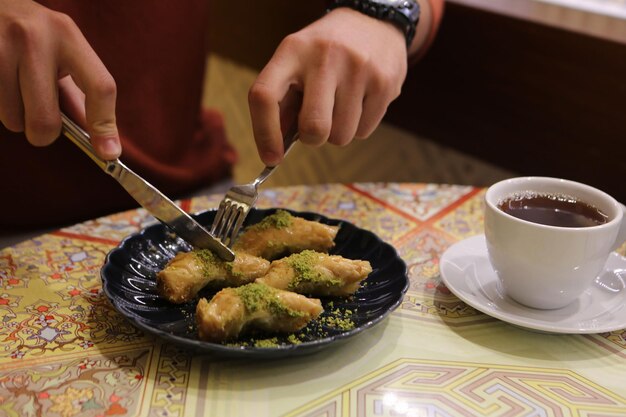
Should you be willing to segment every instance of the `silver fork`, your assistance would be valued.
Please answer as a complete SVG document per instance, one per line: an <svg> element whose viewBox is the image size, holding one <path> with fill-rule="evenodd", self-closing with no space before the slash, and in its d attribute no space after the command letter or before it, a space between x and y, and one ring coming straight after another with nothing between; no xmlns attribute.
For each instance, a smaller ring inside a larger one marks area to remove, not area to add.
<svg viewBox="0 0 626 417"><path fill-rule="evenodd" d="M233 243L242 225L250 210L255 204L258 198L258 187L269 177L277 166L270 167L266 166L258 176L253 181L246 184L235 185L228 190L224 198L220 203L211 228L211 233L225 244L230 247ZM284 150L285 157L298 137L297 122L292 127L283 138Z"/></svg>

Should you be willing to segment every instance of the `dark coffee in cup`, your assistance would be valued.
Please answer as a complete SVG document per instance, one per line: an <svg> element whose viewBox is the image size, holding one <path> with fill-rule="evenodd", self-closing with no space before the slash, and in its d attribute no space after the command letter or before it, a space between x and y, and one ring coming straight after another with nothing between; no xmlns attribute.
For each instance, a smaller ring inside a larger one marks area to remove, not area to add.
<svg viewBox="0 0 626 417"><path fill-rule="evenodd" d="M608 216L597 208L581 200L571 196L559 194L543 194L531 192L525 192L512 195L504 199L498 203L498 208L508 214L520 219L540 224L562 227L589 227L603 224L608 221Z"/></svg>

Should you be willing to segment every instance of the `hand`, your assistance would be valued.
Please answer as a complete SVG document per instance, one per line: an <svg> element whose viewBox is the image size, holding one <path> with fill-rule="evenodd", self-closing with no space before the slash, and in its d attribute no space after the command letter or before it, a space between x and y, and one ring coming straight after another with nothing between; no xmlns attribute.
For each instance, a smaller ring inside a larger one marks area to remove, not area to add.
<svg viewBox="0 0 626 417"><path fill-rule="evenodd" d="M338 145L346 145L356 138L367 138L380 123L388 106L400 93L407 71L407 55L405 39L401 31L390 23L378 20L347 8L337 8L304 29L288 36L282 41L269 62L260 73L249 93L249 101L253 130L260 157L264 163L271 166L279 163L283 159L282 131L297 118L301 142L318 147L327 142Z"/></svg>
<svg viewBox="0 0 626 417"><path fill-rule="evenodd" d="M70 117L87 129L97 154L105 159L113 159L119 156L121 149L115 117L116 86L114 80L75 24L68 16L48 9L31 0L0 0L0 110L0 120L7 129L16 132L24 132L29 142L36 146L50 145L59 135L61 130L60 101Z"/></svg>

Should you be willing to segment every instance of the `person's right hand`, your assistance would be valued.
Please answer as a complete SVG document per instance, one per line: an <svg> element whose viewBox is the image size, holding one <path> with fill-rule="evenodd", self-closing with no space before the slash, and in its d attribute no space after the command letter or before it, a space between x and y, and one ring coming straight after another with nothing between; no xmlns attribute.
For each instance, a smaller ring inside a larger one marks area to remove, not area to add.
<svg viewBox="0 0 626 417"><path fill-rule="evenodd" d="M85 128L91 137L92 144L97 154L107 160L117 158L122 152L115 119L116 85L114 80L73 21L69 16L48 9L31 0L0 0L0 122L8 129L15 132L24 132L29 142L36 146L47 146L59 136L61 129L60 100L68 115Z"/></svg>

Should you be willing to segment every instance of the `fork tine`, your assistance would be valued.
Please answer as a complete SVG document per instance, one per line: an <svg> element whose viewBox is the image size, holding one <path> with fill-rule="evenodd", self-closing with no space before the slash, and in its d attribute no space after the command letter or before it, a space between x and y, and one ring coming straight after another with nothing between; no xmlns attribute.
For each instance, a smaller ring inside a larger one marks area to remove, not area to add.
<svg viewBox="0 0 626 417"><path fill-rule="evenodd" d="M225 243L226 238L229 230L233 221L233 218L236 214L236 206L233 202L229 201L225 208L224 214L220 222L219 227L216 232L216 237Z"/></svg>
<svg viewBox="0 0 626 417"><path fill-rule="evenodd" d="M215 236L223 242L224 241L229 229L229 224L232 220L231 219L235 212L235 204L231 200L227 200L224 206L224 212L222 217L220 220L219 224L216 229Z"/></svg>
<svg viewBox="0 0 626 417"><path fill-rule="evenodd" d="M241 207L237 220L234 225L230 234L230 240L227 246L231 246L234 242L245 219L246 218L250 208L249 206L244 206L246 207Z"/></svg>
<svg viewBox="0 0 626 417"><path fill-rule="evenodd" d="M225 224L224 229L220 235L220 240L226 245L230 247L233 244L246 217L250 208L248 205L234 203L228 217L221 222Z"/></svg>
<svg viewBox="0 0 626 417"><path fill-rule="evenodd" d="M222 225L222 219L224 216L226 209L226 202L222 201L219 206L218 210L215 216L210 232L212 234L217 237L217 232L218 228Z"/></svg>
<svg viewBox="0 0 626 417"><path fill-rule="evenodd" d="M222 232L225 225L225 221L227 220L228 214L231 208L231 204L230 204L229 200L223 200L220 205L212 226L211 233L218 238Z"/></svg>
<svg viewBox="0 0 626 417"><path fill-rule="evenodd" d="M233 224L236 220L239 214L239 207L234 203L228 213L228 216L223 223L224 223L224 229L219 238L226 244Z"/></svg>

